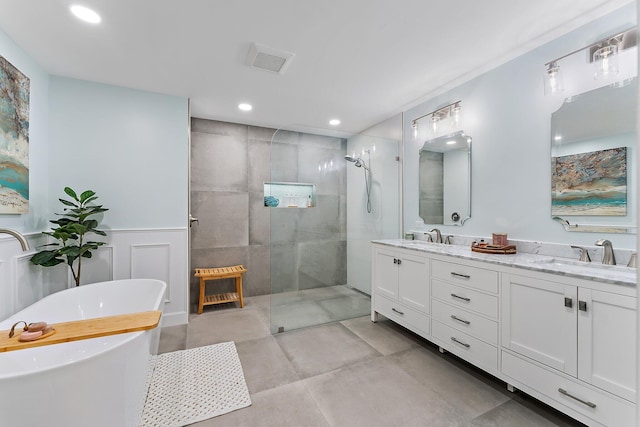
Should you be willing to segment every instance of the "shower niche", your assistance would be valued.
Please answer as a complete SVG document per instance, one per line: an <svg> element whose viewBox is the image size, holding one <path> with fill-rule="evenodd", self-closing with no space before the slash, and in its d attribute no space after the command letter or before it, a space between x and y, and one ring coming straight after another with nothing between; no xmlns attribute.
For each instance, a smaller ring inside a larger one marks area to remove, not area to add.
<svg viewBox="0 0 640 427"><path fill-rule="evenodd" d="M312 208L316 206L316 185L308 183L288 182L264 182L264 206L274 208Z"/></svg>

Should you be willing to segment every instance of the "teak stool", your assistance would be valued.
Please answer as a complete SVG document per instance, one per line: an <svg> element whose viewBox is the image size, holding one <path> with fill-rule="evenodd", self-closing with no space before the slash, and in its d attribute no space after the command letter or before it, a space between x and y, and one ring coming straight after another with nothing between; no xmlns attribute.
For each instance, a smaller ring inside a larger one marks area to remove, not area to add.
<svg viewBox="0 0 640 427"><path fill-rule="evenodd" d="M198 314L202 314L203 306L208 305L219 304L239 301L241 309L244 305L242 287L242 274L247 271L241 264L236 266L213 268L195 268L195 277L200 277L200 288L199 297ZM223 293L217 294L205 295L205 282L212 280L227 279L230 278L235 278L236 292Z"/></svg>

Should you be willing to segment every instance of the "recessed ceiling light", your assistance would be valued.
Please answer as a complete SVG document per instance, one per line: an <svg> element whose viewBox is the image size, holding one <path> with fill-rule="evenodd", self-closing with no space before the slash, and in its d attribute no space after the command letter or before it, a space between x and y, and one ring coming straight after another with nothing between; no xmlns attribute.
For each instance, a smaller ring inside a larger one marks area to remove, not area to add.
<svg viewBox="0 0 640 427"><path fill-rule="evenodd" d="M96 24L101 22L101 17L94 11L86 7L78 5L71 5L70 10L73 14L73 15L82 20L89 23Z"/></svg>
<svg viewBox="0 0 640 427"><path fill-rule="evenodd" d="M333 119L329 121L329 124L333 126L336 126L340 124L341 122L341 121L337 119Z"/></svg>
<svg viewBox="0 0 640 427"><path fill-rule="evenodd" d="M252 109L252 105L246 103L242 103L238 105L238 108L243 111L251 111Z"/></svg>

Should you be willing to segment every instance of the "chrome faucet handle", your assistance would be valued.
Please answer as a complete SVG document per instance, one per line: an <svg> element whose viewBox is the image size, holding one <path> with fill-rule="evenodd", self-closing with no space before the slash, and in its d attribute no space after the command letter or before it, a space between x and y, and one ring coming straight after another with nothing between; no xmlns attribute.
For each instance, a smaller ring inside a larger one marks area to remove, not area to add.
<svg viewBox="0 0 640 427"><path fill-rule="evenodd" d="M451 245L452 243L452 237L453 236L449 235L444 239L444 244L448 244Z"/></svg>
<svg viewBox="0 0 640 427"><path fill-rule="evenodd" d="M629 261L627 265L627 267L633 268L637 268L637 254L635 251L631 256Z"/></svg>
<svg viewBox="0 0 640 427"><path fill-rule="evenodd" d="M573 245L571 245L571 248L581 250L579 261L584 262L591 262L591 258L590 257L587 248L582 247Z"/></svg>

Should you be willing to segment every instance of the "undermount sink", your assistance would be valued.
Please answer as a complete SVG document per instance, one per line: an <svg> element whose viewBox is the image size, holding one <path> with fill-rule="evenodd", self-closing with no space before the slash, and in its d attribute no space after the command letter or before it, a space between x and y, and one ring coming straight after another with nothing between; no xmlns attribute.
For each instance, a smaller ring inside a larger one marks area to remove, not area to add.
<svg viewBox="0 0 640 427"><path fill-rule="evenodd" d="M532 261L532 263L546 265L559 268L566 267L578 267L578 268L603 270L615 272L635 272L637 269L621 265L613 265L603 264L596 261L594 262L587 262L575 260L556 258L549 258L547 259L543 259Z"/></svg>

